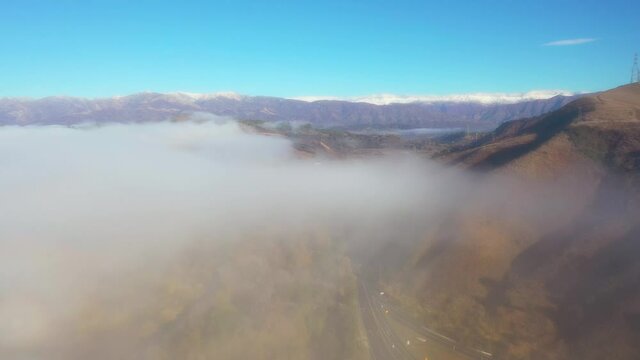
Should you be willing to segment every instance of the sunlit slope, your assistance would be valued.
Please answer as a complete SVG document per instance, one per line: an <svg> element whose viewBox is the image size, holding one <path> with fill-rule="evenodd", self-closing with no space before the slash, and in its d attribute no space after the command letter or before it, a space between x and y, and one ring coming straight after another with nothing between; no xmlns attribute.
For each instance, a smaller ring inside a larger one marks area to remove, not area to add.
<svg viewBox="0 0 640 360"><path fill-rule="evenodd" d="M429 324L472 345L492 350L496 356L507 359L633 359L640 351L640 286L640 84L634 84L578 100L546 116L507 123L472 146L446 155L449 161L484 171L484 175L454 213L443 218L440 226L434 228L398 276L387 281L390 287L395 287L399 298L408 291L417 301L413 306Z"/></svg>
<svg viewBox="0 0 640 360"><path fill-rule="evenodd" d="M508 122L467 148L452 152L448 157L450 161L476 168L494 169L506 165L516 168L528 175L527 168L536 176L542 176L556 168L561 171L567 165L576 163L580 155L620 170L637 170L640 166L640 84L636 83L579 99L554 112L538 117Z"/></svg>

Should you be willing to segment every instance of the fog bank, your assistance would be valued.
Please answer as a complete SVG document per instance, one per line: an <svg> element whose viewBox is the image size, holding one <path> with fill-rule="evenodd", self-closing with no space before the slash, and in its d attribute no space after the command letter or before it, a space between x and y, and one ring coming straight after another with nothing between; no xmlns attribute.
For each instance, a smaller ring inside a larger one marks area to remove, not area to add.
<svg viewBox="0 0 640 360"><path fill-rule="evenodd" d="M467 212L500 222L524 224L540 233L552 231L585 206L583 195L591 185L573 176L535 184L498 175L483 177L443 167L408 154L362 159L337 160L300 158L287 138L250 133L231 120L199 116L190 122L68 127L0 127L0 358L100 359L121 358L141 359L176 358L269 357L273 348L283 351L277 356L310 358L334 348L332 357L344 358L345 350L334 344L323 348L328 333L349 343L356 332L335 335L335 330L354 325L352 270L346 252L395 268L409 262L423 240L453 213ZM245 342L251 337L264 340L265 346L247 349ZM331 323L335 306L343 311L341 325Z"/></svg>
<svg viewBox="0 0 640 360"><path fill-rule="evenodd" d="M438 208L445 195L435 183L444 181L428 174L436 172L436 167L406 156L371 160L338 161L325 159L299 160L289 142L283 138L245 133L234 121L218 120L199 122L67 127L0 127L0 317L0 346L6 355L18 358L59 345L61 328L88 297L124 285L132 276L144 279L147 274L159 273L173 256L196 242L223 243L276 228L280 234L301 232L312 227L348 233L352 239L374 242L387 235L374 229L388 229L392 222L412 223L419 227L429 211ZM393 229L395 240L402 239L399 229ZM260 241L260 236L253 235L252 241Z"/></svg>

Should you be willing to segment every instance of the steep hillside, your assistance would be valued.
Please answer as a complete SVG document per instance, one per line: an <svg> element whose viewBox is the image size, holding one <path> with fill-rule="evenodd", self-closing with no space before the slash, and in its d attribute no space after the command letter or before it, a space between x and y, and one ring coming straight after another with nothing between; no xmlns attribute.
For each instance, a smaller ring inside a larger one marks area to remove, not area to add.
<svg viewBox="0 0 640 360"><path fill-rule="evenodd" d="M584 97L573 102L556 111L542 116L505 123L491 133L465 149L460 149L447 156L453 163L462 163L473 168L493 169L512 162L526 155L530 158L552 150L553 144L565 135L571 141L573 150L609 167L627 171L640 169L640 84L632 84L599 94Z"/></svg>
<svg viewBox="0 0 640 360"><path fill-rule="evenodd" d="M398 271L391 271L385 282L388 289L400 301L411 307L424 322L465 343L490 350L498 359L636 359L640 351L640 223L640 83L580 99L548 115L506 123L474 144L443 155L443 160L473 169L482 170L475 187L453 213L441 219L441 224L418 246L410 260Z"/></svg>

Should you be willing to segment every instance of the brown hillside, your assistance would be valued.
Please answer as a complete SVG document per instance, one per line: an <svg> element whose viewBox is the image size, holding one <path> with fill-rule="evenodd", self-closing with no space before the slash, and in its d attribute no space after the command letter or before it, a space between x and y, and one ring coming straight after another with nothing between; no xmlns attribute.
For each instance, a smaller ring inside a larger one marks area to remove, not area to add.
<svg viewBox="0 0 640 360"><path fill-rule="evenodd" d="M548 146L554 138L567 136L571 142L571 149L564 148L558 149L563 153L574 150L607 166L628 171L640 169L640 84L631 84L605 92L588 96L577 100L556 111L542 116L505 123L492 133L475 143L448 156L448 160L454 163L462 163L468 167L480 169L494 169L512 162L533 152L545 151L547 158L554 151ZM565 155L558 153L558 161L563 161Z"/></svg>
<svg viewBox="0 0 640 360"><path fill-rule="evenodd" d="M418 299L417 312L421 313L426 323L471 345L491 350L499 359L636 359L640 349L640 85L633 84L577 100L559 110L544 116L515 121L503 125L473 145L449 154L445 160L470 168L483 170L483 176L455 213L442 220L442 224L422 243L411 261L391 284L403 284L396 288L398 299L408 294Z"/></svg>

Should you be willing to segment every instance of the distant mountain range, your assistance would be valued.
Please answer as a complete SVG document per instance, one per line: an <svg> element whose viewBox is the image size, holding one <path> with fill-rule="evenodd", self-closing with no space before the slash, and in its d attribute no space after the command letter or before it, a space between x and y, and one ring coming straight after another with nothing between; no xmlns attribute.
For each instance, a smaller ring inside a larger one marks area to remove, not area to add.
<svg viewBox="0 0 640 360"><path fill-rule="evenodd" d="M457 127L492 128L504 122L516 119L536 116L558 109L575 99L577 95L558 95L547 99L517 98L499 98L495 101L487 101L487 97L468 97L448 99L431 98L405 103L395 103L380 105L364 102L354 102L338 100L327 100L309 101L271 97L245 96L234 94L141 93L127 96L95 99L68 97L49 97L38 99L10 98L0 98L0 124L9 125L52 124L72 124L84 122L147 122L184 119L191 114L201 112L247 120L305 122L321 127L364 128L453 128Z"/></svg>

